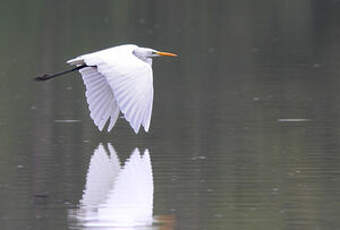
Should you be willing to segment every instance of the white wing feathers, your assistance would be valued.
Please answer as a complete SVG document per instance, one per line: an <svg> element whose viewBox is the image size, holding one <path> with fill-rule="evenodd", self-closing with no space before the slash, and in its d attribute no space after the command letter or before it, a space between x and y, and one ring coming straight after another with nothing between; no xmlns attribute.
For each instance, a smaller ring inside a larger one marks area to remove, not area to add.
<svg viewBox="0 0 340 230"><path fill-rule="evenodd" d="M108 132L112 129L118 117L119 113L119 108L115 100L114 101L114 96L110 87L107 83L105 77L98 72L95 67L91 67L87 68L81 69L78 71L81 73L84 82L86 86L86 96L89 107L91 117L98 128L102 131L108 119L110 118L110 123L108 127Z"/></svg>
<svg viewBox="0 0 340 230"><path fill-rule="evenodd" d="M130 45L113 48L81 56L71 60L67 63L78 65L83 62L89 66L96 66L79 70L86 86L86 96L90 111L90 115L97 127L102 130L110 116L111 117L108 132L112 129L119 115L119 109L123 113L125 118L130 124L137 134L142 124L147 133L150 127L153 99L153 78L152 69L150 65L134 56L132 52L135 46Z"/></svg>
<svg viewBox="0 0 340 230"><path fill-rule="evenodd" d="M141 124L144 126L145 131L149 130L151 115L150 105L152 106L153 97L153 93L152 72L151 67L146 64L143 66L139 66L131 71L123 74L117 72L114 67L107 64L103 64L98 67L98 71L100 71L103 75L107 76L107 80L112 89L115 96L116 101L125 117L126 120L129 121L135 132L138 133Z"/></svg>

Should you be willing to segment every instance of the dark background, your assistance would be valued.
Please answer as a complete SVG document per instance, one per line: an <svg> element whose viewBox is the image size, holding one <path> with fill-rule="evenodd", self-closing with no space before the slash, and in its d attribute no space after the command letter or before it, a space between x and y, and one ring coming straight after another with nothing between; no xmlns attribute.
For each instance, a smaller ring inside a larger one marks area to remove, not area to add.
<svg viewBox="0 0 340 230"><path fill-rule="evenodd" d="M81 197L90 157L98 144L110 142L116 149L123 163L135 147L150 149L154 175L154 215L175 215L176 229L336 229L339 225L340 169L339 142L340 120L340 0L258 1L245 0L207 1L198 0L182 1L137 1L127 0L111 1L49 0L16 1L4 0L0 9L0 81L0 222L4 229L64 229L69 227L68 210L76 208ZM165 58L156 60L153 65L155 96L150 132L135 135L126 121L120 119L111 133L100 133L90 119L85 97L85 89L79 74L75 73L47 82L34 82L32 78L44 72L52 73L68 68L65 61L78 55L125 43L130 43L180 54L177 59ZM45 198L37 199L37 194L43 194ZM63 120L76 120L69 123Z"/></svg>

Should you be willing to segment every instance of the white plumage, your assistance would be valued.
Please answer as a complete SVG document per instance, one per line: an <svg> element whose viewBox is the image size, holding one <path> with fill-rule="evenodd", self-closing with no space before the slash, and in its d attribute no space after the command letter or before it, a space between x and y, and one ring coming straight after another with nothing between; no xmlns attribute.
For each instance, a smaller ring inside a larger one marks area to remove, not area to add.
<svg viewBox="0 0 340 230"><path fill-rule="evenodd" d="M119 46L88 54L83 55L67 61L68 64L78 66L86 65L87 67L79 69L86 87L86 96L90 111L90 115L98 129L102 131L109 118L110 122L107 130L110 131L114 126L120 111L123 113L124 117L130 124L137 134L142 124L145 131L148 132L150 125L152 111L153 97L153 86L152 57L163 56L178 56L171 53L157 51L152 49L139 47L135 45L122 45Z"/></svg>

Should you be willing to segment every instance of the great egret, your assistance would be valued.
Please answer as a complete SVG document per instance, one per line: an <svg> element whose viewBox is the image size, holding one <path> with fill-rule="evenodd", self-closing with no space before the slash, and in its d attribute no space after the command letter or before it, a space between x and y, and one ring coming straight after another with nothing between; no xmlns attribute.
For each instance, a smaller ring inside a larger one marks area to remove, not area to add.
<svg viewBox="0 0 340 230"><path fill-rule="evenodd" d="M86 97L90 112L90 117L101 132L110 117L110 122L108 126L108 133L112 129L121 111L136 133L137 134L142 124L145 131L148 132L150 125L152 111L153 97L153 84L152 61L152 57L167 56L173 57L178 56L173 53L157 51L149 48L138 47L137 45L127 44L129 45L122 45L99 51L83 55L67 61L68 64L76 67L69 70L51 75L45 74L34 79L39 80L46 80L78 70L81 74L86 87Z"/></svg>

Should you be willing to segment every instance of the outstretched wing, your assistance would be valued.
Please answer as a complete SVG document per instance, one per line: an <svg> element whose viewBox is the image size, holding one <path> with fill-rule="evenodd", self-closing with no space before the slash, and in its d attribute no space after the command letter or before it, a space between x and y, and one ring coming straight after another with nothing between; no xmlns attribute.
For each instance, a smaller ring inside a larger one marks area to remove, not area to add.
<svg viewBox="0 0 340 230"><path fill-rule="evenodd" d="M137 58L132 52L136 46L132 45L125 45L81 56L81 57L88 66L96 66L96 71L100 76L104 76L106 81L112 90L114 98L125 118L130 124L137 134L142 124L146 132L149 130L151 118L153 98L153 77L151 65ZM85 71L88 68L84 68Z"/></svg>
<svg viewBox="0 0 340 230"><path fill-rule="evenodd" d="M153 96L153 91L152 72L151 67L146 65L142 66L136 66L132 68L124 74L122 74L115 72L115 67L107 63L103 63L102 65L98 66L98 70L106 77L112 89L120 109L124 115L125 118L130 124L137 134L142 124L144 126L145 132L149 130L150 123L152 110Z"/></svg>
<svg viewBox="0 0 340 230"><path fill-rule="evenodd" d="M78 70L81 74L86 87L86 96L89 107L90 112L90 116L100 131L102 131L109 118L110 118L110 123L108 127L108 132L112 129L118 117L119 113L119 106L118 106L111 88L106 79L102 74L98 72L96 67L89 67Z"/></svg>

